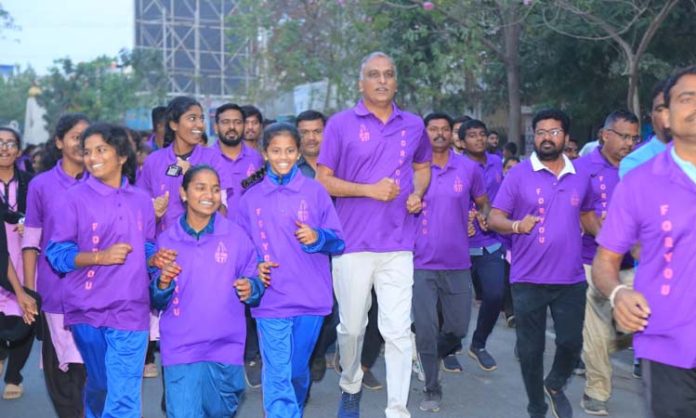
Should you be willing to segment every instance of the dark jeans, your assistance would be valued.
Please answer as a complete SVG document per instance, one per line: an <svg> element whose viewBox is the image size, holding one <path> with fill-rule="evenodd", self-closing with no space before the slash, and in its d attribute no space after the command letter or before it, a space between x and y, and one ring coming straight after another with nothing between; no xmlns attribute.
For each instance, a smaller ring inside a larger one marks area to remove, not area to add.
<svg viewBox="0 0 696 418"><path fill-rule="evenodd" d="M652 413L652 418L680 418L696 416L696 368L685 369L643 359L643 376L649 409Z"/></svg>
<svg viewBox="0 0 696 418"><path fill-rule="evenodd" d="M34 337L34 331L33 327L24 323L22 317L18 316L6 316L0 312L0 360L8 359L4 382L19 385L23 380L21 372L27 361L33 345Z"/></svg>
<svg viewBox="0 0 696 418"><path fill-rule="evenodd" d="M471 256L472 267L471 270L472 277L476 277L481 289L480 296L482 301L479 311L476 329L473 334L472 339L471 346L476 349L485 348L486 342L492 331L496 323L503 306L504 293L505 287L505 262L503 258L503 250L499 249L491 253L484 249L483 255L477 256Z"/></svg>
<svg viewBox="0 0 696 418"><path fill-rule="evenodd" d="M527 409L530 415L544 415L547 410L544 394L544 385L555 391L562 390L570 377L574 367L580 357L583 342L582 338L587 284L583 282L571 285L545 285L525 283L516 283L512 285L512 293L515 307L517 342L521 371L529 402ZM547 309L550 309L554 324L556 350L552 367L546 378L543 377L544 373L543 355L545 348Z"/></svg>
<svg viewBox="0 0 696 418"><path fill-rule="evenodd" d="M504 262L505 266L505 289L503 307L503 311L506 317L506 318L514 314L511 286L510 281L510 262L509 264L506 259Z"/></svg>
<svg viewBox="0 0 696 418"><path fill-rule="evenodd" d="M86 370L83 364L74 363L70 363L66 373L59 369L59 363L51 337L49 327L44 323L42 327L42 355L43 371L48 392L57 415L61 418L72 418L84 416L83 391L86 379Z"/></svg>
<svg viewBox="0 0 696 418"><path fill-rule="evenodd" d="M421 360L426 380L426 391L442 393L438 379L440 358L447 356L455 351L468 330L471 313L472 295L471 276L469 270L434 271L430 270L415 270L414 277L412 307L416 337L416 347ZM442 322L438 317L438 302L441 308Z"/></svg>

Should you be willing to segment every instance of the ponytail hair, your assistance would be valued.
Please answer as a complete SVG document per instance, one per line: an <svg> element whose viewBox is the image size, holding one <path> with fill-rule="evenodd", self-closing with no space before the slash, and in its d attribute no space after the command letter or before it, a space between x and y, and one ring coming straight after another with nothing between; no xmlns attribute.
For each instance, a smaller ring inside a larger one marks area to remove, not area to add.
<svg viewBox="0 0 696 418"><path fill-rule="evenodd" d="M116 152L119 157L126 157L126 161L122 167L122 176L126 176L130 184L135 184L135 177L137 165L136 155L132 148L126 128L117 125L106 123L97 123L87 128L83 133L80 139L81 145L83 148L86 140L89 136L96 135L100 135L106 143L115 148Z"/></svg>
<svg viewBox="0 0 696 418"><path fill-rule="evenodd" d="M262 148L265 153L275 137L284 134L292 137L299 151L301 142L301 137L296 127L292 124L281 122L277 122L269 125L264 129L262 140ZM245 190L262 181L265 176L267 168L265 164L264 166L242 181L242 186Z"/></svg>

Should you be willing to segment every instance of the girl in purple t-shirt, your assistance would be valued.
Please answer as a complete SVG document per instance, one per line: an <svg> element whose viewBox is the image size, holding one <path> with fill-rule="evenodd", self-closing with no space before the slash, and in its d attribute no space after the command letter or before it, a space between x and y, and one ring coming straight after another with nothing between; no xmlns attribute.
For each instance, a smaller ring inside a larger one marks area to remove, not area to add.
<svg viewBox="0 0 696 418"><path fill-rule="evenodd" d="M155 222L152 201L145 192L132 186L135 172L135 155L130 147L125 129L110 124L97 124L89 127L81 136L84 163L91 176L87 180L72 187L65 194L65 202L47 247L46 256L54 269L63 275L62 284L65 325L71 327L76 344L83 358L87 373L84 397L87 417L109 416L129 418L141 418L141 393L143 366L148 337L149 307L147 260L154 251Z"/></svg>
<svg viewBox="0 0 696 418"><path fill-rule="evenodd" d="M169 251L169 258L154 275L149 288L153 307L163 312L160 319L161 350L164 375L167 412L171 417L234 417L245 387L243 361L246 326L244 303L256 305L264 291L264 286L256 276L256 250L244 231L238 226L216 212L221 204L221 188L218 174L210 166L201 165L190 168L184 176L180 194L187 211L171 226L158 237L159 253Z"/></svg>
<svg viewBox="0 0 696 418"><path fill-rule="evenodd" d="M295 127L284 123L276 123L265 129L262 142L263 154L269 164L241 184L247 189L239 203L238 221L253 241L262 261L259 267L259 274L267 288L259 306L251 310L257 322L263 366L262 371L263 404L267 418L301 417L310 381L309 362L325 315L331 312L333 302L329 259L329 255L342 252L345 246L339 221L329 195L319 183L302 175L296 164L299 158L300 137Z"/></svg>

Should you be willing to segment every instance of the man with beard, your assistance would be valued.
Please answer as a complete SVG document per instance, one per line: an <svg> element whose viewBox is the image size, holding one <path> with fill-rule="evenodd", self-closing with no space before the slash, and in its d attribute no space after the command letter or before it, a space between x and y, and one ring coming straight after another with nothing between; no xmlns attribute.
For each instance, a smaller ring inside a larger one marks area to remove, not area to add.
<svg viewBox="0 0 696 418"><path fill-rule="evenodd" d="M533 118L534 152L529 158L512 169L505 178L495 199L489 218L489 227L502 234L511 234L512 251L511 276L513 302L515 309L517 341L522 375L529 402L527 410L532 418L545 417L548 407L544 398L545 393L549 399L554 416L558 418L572 418L572 408L563 390L581 354L586 284L581 259L582 237L581 223L585 231L595 235L600 226L593 209L587 177L577 173L573 164L563 153L568 134L570 121L567 115L558 109L539 111ZM547 312L549 308L554 322L556 350L552 368L544 380L543 363Z"/></svg>
<svg viewBox="0 0 696 418"><path fill-rule="evenodd" d="M615 189L608 215L597 240L599 247L592 268L594 285L609 299L617 325L630 332L635 332L633 344L636 356L642 359L648 414L655 418L673 418L692 417L696 408L696 291L696 259L693 252L696 247L696 230L693 225L696 214L696 65L679 71L667 81L664 91L664 104L667 109L667 122L673 136L673 141L666 150L626 175ZM620 268L623 255L637 243L641 244L641 260L637 269L633 289L621 283Z"/></svg>
<svg viewBox="0 0 696 418"><path fill-rule="evenodd" d="M586 232L583 237L582 257L588 286L583 333L583 355L586 371L586 381L584 394L581 404L586 413L593 415L608 415L606 404L611 394L611 382L612 370L609 354L630 344L630 335L625 338L620 338L626 334L618 334L613 322L609 300L594 287L591 280L591 265L597 249L594 236ZM602 220L606 217L614 190L619 181L618 169L620 161L630 153L634 146L640 139L640 128L637 116L626 110L617 110L607 116L600 134L600 146L589 154L576 161L575 166L579 173L589 177L593 205L596 215ZM622 284L632 287L634 274L632 257L626 255L621 265L620 278Z"/></svg>
<svg viewBox="0 0 696 418"><path fill-rule="evenodd" d="M458 117L453 120L452 135L452 149L456 154L463 155L465 151L465 147L463 138L459 138L459 130L462 124L472 119L470 116L464 115L459 117Z"/></svg>
<svg viewBox="0 0 696 418"><path fill-rule="evenodd" d="M228 217L233 219L236 214L237 205L242 193L241 181L248 177L263 166L263 159L257 151L244 143L243 137L244 125L244 114L241 108L235 104L227 103L217 108L215 116L215 128L218 138L215 148L220 152L225 163L225 173L218 173L222 176L229 176L232 186L227 192L227 203Z"/></svg>
<svg viewBox="0 0 696 418"><path fill-rule="evenodd" d="M252 105L246 105L241 108L243 112L244 116L243 139L249 147L260 151L260 140L263 129L264 119L259 109Z"/></svg>
<svg viewBox="0 0 696 418"><path fill-rule="evenodd" d="M499 148L499 142L500 138L498 132L493 130L489 130L486 142L486 150L488 153L497 155L502 157L502 152Z"/></svg>
<svg viewBox="0 0 696 418"><path fill-rule="evenodd" d="M491 372L497 368L497 364L494 358L486 349L486 342L492 332L502 307L505 289L505 266L504 259L505 251L497 234L484 228L485 222L473 222L475 233L469 241L469 254L471 258L471 273L477 296L481 299L476 328L472 336L471 343L467 354L475 360L481 369ZM465 143L465 154L482 172L486 193L490 200L494 200L497 194L503 179L503 164L500 157L487 151L487 142L488 132L486 126L482 121L474 119L464 123L459 130L459 135ZM476 213L476 217L480 218L484 216L477 205L472 205L470 209ZM449 367L446 362L445 367Z"/></svg>
<svg viewBox="0 0 696 418"><path fill-rule="evenodd" d="M654 132L649 142L632 152L621 161L619 168L619 175L622 179L628 172L649 160L666 149L668 143L672 140L670 130L667 124L667 117L668 113L663 92L667 80L662 80L655 85L652 92L652 104L650 112L652 126Z"/></svg>

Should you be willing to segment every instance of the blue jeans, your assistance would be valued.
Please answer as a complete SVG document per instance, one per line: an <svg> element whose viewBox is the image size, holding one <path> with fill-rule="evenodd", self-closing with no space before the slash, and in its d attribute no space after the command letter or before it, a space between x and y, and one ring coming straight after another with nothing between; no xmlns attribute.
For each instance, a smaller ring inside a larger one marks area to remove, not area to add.
<svg viewBox="0 0 696 418"><path fill-rule="evenodd" d="M318 316L305 315L285 318L256 318L263 364L262 371L263 402L266 418L301 418L310 383L309 360L314 349L324 317Z"/></svg>
<svg viewBox="0 0 696 418"><path fill-rule="evenodd" d="M87 378L84 391L86 418L141 418L141 398L144 361L148 343L149 331L125 331L104 327L97 328L86 324L78 324L71 327L76 345L83 359L87 373Z"/></svg>
<svg viewBox="0 0 696 418"><path fill-rule="evenodd" d="M555 391L563 389L580 357L583 343L582 333L584 320L587 283L584 281L576 284L566 285L546 285L526 283L512 283L512 292L515 309L518 351L522 375L529 402L527 409L530 415L544 415L547 410L544 395L544 385ZM553 364L546 378L543 377L544 371L543 356L545 347L547 310L550 309L554 324L556 349Z"/></svg>
<svg viewBox="0 0 696 418"><path fill-rule="evenodd" d="M471 256L472 265L471 270L472 277L480 284L482 302L479 311L476 328L473 334L472 339L471 346L476 349L485 348L487 340L491 333L496 323L503 306L505 290L505 263L502 247L491 253L484 249L483 255L477 256Z"/></svg>
<svg viewBox="0 0 696 418"><path fill-rule="evenodd" d="M167 418L208 418L231 417L235 415L245 389L244 368L240 365L224 364L212 362L198 362L187 364L173 365L164 367L165 372L164 376L166 391Z"/></svg>

